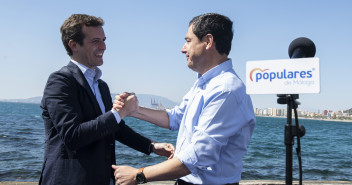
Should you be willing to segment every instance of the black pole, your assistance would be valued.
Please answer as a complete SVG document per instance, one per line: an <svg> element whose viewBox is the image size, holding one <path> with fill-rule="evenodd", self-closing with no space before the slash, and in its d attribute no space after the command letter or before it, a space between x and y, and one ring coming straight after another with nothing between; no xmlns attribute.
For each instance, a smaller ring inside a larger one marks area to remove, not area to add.
<svg viewBox="0 0 352 185"><path fill-rule="evenodd" d="M293 146L292 127L292 113L293 103L292 96L288 95L287 98L287 123L285 127L285 142L284 140L286 147L286 185L292 185L292 152Z"/></svg>
<svg viewBox="0 0 352 185"><path fill-rule="evenodd" d="M305 130L303 126L302 125L302 129L298 127L298 117L296 117L296 126L292 126L292 111L295 110L295 116L297 116L296 111L299 103L295 100L299 98L299 94L278 94L279 99L278 97L277 103L282 104L287 104L287 124L285 125L284 136L284 142L286 146L286 185L292 185L292 157L293 151L292 153L294 142L294 136L301 137L305 134ZM298 155L299 159L299 163L300 161L300 145L299 148L299 153ZM301 172L301 167L300 169L300 174Z"/></svg>
<svg viewBox="0 0 352 185"><path fill-rule="evenodd" d="M297 136L297 145L298 143L297 153L299 162L300 178L300 184L302 184L302 175L301 158L300 143L300 139L305 133L304 127L300 128L298 122L297 108L300 103L295 101L300 96L297 94L279 94L278 97L277 103L282 104L287 104L287 123L285 126L285 136L284 140L286 147L286 185L292 185L292 151L294 143L294 137ZM291 59L296 58L305 58L314 57L316 50L314 43L309 39L304 37L300 37L291 42L288 51L289 55ZM294 108L295 116L296 126L292 126L292 111Z"/></svg>

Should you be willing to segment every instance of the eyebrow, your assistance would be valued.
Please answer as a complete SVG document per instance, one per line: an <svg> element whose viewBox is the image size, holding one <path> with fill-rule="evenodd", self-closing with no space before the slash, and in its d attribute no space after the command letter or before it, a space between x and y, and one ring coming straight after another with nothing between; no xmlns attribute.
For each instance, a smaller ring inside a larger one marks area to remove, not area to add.
<svg viewBox="0 0 352 185"><path fill-rule="evenodd" d="M101 40L105 41L106 39L106 37L102 38L102 39L98 37L90 39L93 41L94 40Z"/></svg>

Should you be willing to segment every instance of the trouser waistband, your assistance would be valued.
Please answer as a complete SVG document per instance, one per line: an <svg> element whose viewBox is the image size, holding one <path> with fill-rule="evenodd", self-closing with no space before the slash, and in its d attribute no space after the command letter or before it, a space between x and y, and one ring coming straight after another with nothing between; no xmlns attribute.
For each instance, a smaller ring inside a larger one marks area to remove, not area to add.
<svg viewBox="0 0 352 185"><path fill-rule="evenodd" d="M181 179L177 179L175 183L175 185L195 185L195 184L187 182ZM239 185L238 181L237 183L228 183L224 185Z"/></svg>

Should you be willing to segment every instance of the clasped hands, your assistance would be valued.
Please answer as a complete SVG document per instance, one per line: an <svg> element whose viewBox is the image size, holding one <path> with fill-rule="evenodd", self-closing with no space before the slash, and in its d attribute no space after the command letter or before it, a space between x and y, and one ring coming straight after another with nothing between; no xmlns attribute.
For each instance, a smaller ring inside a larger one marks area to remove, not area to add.
<svg viewBox="0 0 352 185"><path fill-rule="evenodd" d="M115 96L115 100L113 102L113 109L115 109L119 114L121 118L122 119L127 116L131 116L133 117L137 115L139 111L139 107L138 100L137 96L133 93L129 93L125 92L123 93ZM112 167L115 171L114 173L116 181L116 184L124 185L137 184L136 177L138 170L138 169L132 167L126 166L119 166L113 165ZM175 149L173 145L169 143L154 143L153 148L153 152L158 155L168 157L169 160L173 157Z"/></svg>
<svg viewBox="0 0 352 185"><path fill-rule="evenodd" d="M136 97L135 93L129 93L125 92L123 93L115 96L115 100L113 102L113 109L115 109L119 114L121 118L122 119L127 116L134 116L132 115L138 113L139 110L139 106L137 96Z"/></svg>

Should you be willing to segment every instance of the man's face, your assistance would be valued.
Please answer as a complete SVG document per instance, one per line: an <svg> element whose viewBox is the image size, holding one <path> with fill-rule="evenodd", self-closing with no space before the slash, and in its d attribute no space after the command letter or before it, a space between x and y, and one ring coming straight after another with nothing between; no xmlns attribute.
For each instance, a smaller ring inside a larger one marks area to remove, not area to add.
<svg viewBox="0 0 352 185"><path fill-rule="evenodd" d="M206 42L200 41L197 37L193 32L193 26L192 24L189 28L187 33L185 37L186 42L185 43L181 50L181 52L185 54L188 62L188 67L194 71L199 73L202 74L204 73L204 57L205 59L204 53L206 46Z"/></svg>
<svg viewBox="0 0 352 185"><path fill-rule="evenodd" d="M103 63L103 54L106 49L105 41L106 39L104 31L102 27L100 26L96 27L90 26L91 27L83 26L82 31L85 36L83 40L83 44L81 45L80 46L77 42L77 51L74 56L77 61L90 68L93 68L97 66L101 66Z"/></svg>

